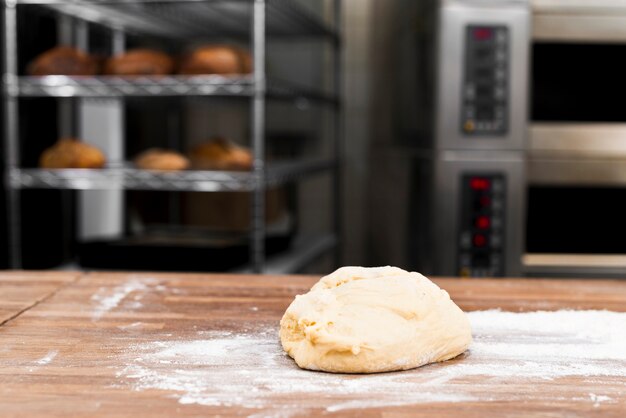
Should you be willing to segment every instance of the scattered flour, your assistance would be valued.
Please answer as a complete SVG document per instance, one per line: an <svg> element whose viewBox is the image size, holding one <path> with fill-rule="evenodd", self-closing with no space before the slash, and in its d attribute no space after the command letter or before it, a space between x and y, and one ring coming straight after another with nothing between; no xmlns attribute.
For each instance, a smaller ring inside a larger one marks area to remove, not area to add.
<svg viewBox="0 0 626 418"><path fill-rule="evenodd" d="M612 401L613 399L607 396L601 395L600 396L593 393L589 393L589 396L592 402L594 407L599 407L602 402Z"/></svg>
<svg viewBox="0 0 626 418"><path fill-rule="evenodd" d="M106 313L118 307L122 301L135 292L140 292L155 291L162 292L166 290L165 286L157 284L157 280L152 278L136 278L130 280L122 285L117 286L113 288L103 287L90 298L95 306L93 307L92 320L97 321ZM133 296L133 300L126 305L127 309L139 309L144 305L140 302L144 295L142 292Z"/></svg>
<svg viewBox="0 0 626 418"><path fill-rule="evenodd" d="M37 371L42 366L44 366L52 362L57 355L58 355L58 351L56 350L51 350L44 356L36 360L32 363L31 362L27 370L31 373Z"/></svg>
<svg viewBox="0 0 626 418"><path fill-rule="evenodd" d="M58 351L54 350L48 352L45 356L36 361L35 364L39 365L39 366L48 364L58 355Z"/></svg>
<svg viewBox="0 0 626 418"><path fill-rule="evenodd" d="M133 323L125 325L119 326L117 328L122 330L126 330L130 329L139 328L143 326L145 324L142 322L133 322Z"/></svg>
<svg viewBox="0 0 626 418"><path fill-rule="evenodd" d="M549 402L559 400L579 401L594 407L617 402L614 393L596 394L581 390L574 394L556 383L550 394L535 384L568 376L574 376L591 385L601 377L626 378L626 314L604 311L570 311L513 313L490 310L469 313L475 339L469 352L458 359L403 372L368 375L338 375L300 370L282 350L275 327L267 327L239 334L222 331L198 331L194 340L165 340L131 347L124 359L125 368L118 371L118 377L136 390L157 389L171 391L181 404L194 404L251 408L251 415L258 408L274 416L296 415L307 409L324 408L329 412L352 409L442 402L536 400ZM513 378L518 382L523 379L523 391L519 385L503 391L489 391L495 384L506 388ZM295 395L298 404L290 403L286 393ZM626 395L626 384L623 392L617 394L622 400Z"/></svg>

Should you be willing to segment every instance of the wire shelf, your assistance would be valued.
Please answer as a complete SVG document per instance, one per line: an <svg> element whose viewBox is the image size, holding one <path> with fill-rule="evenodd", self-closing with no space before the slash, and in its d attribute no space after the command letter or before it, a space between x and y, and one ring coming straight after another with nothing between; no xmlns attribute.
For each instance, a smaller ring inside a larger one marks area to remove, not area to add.
<svg viewBox="0 0 626 418"><path fill-rule="evenodd" d="M250 23L252 16L251 0L226 1L222 0L132 0L17 0L17 4L38 5L53 11L114 29L131 33L188 40L195 40L218 37L246 38L250 36ZM267 0L267 36L272 37L283 38L303 37L307 38L322 37L338 41L339 36L336 30L325 23L321 18L290 0Z"/></svg>
<svg viewBox="0 0 626 418"><path fill-rule="evenodd" d="M117 190L121 189L136 190L185 191L208 192L215 192L252 191L256 189L257 183L253 172L220 171L204 171L192 170L173 172L165 172L151 171L132 168L106 168L102 169L13 169L10 173L10 183L13 188L42 188L84 190ZM321 173L336 166L336 160L321 159L308 161L277 163L267 168L264 183L266 187L275 186L300 179L304 177Z"/></svg>
<svg viewBox="0 0 626 418"><path fill-rule="evenodd" d="M220 96L251 97L254 93L254 85L250 75L232 76L211 75L191 76L168 76L150 77L142 76L130 77L100 76L96 77L52 75L40 77L23 76L18 78L17 87L6 89L12 94L24 97L134 97L157 96ZM298 87L286 82L275 80L269 80L267 87L267 94L269 98L289 100L303 100L338 105L339 101L336 96Z"/></svg>
<svg viewBox="0 0 626 418"><path fill-rule="evenodd" d="M109 76L91 77L74 77L59 75L38 77L19 77L17 94L21 96L40 97L108 97L131 96L186 96L195 95L202 96L206 95L225 96L250 96L253 92L252 82L250 76L224 76L214 75L200 76L122 77Z"/></svg>
<svg viewBox="0 0 626 418"><path fill-rule="evenodd" d="M263 189L326 172L331 175L334 200L334 235L302 244L303 257L297 264L285 257L282 263L289 269L295 269L336 245L340 236L339 162L341 158L340 101L341 6L338 0L333 1L329 16L318 15L307 3L288 0L7 0L4 4L4 115L7 148L5 160L9 190L8 203L11 266L18 268L21 264L20 202L17 189L36 188L87 190L121 190L125 189L199 192L236 191L253 192L250 244L252 270L261 273L265 264L264 238L267 228L263 218L264 196ZM103 169L68 169L52 170L19 168L19 97L120 97L163 97L168 96L225 96L251 99L250 142L255 153L264 156L266 100L271 99L294 100L297 107L306 108L309 102L333 105L333 158L269 164L262 168L264 157L260 158L255 170L247 172L207 171L159 172L136 169L127 164L113 165ZM68 76L22 77L18 75L17 9L22 8L36 8L42 12L69 17L63 25L71 29L81 20L110 29L114 46L120 46L126 34L155 37L157 42L222 42L226 39L248 44L254 53L254 75L221 76L217 75L196 76L130 77L72 77ZM332 50L333 76L332 93L273 79L265 74L267 41L272 38L283 41L323 40Z"/></svg>

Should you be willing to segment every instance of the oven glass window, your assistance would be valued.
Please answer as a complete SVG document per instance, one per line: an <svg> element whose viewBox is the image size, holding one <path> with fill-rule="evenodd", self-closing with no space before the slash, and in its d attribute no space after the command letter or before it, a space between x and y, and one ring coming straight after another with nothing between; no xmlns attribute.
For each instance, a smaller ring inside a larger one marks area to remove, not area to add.
<svg viewBox="0 0 626 418"><path fill-rule="evenodd" d="M532 84L532 106L531 113L533 121L600 122L626 122L626 106L624 105L626 96L626 44L602 44L534 43L533 48L531 86Z"/></svg>
<svg viewBox="0 0 626 418"><path fill-rule="evenodd" d="M568 187L555 187L533 186L529 188L528 198L526 246L529 253L568 253L601 254L626 254L626 188Z"/></svg>

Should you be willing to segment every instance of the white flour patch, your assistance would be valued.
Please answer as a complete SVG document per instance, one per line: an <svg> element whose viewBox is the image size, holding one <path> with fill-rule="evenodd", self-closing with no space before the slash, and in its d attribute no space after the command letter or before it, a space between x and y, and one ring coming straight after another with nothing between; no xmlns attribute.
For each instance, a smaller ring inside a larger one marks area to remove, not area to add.
<svg viewBox="0 0 626 418"><path fill-rule="evenodd" d="M48 352L45 356L35 361L35 364L39 366L49 364L58 355L58 351L54 350Z"/></svg>
<svg viewBox="0 0 626 418"><path fill-rule="evenodd" d="M613 399L607 396L599 395L597 395L593 393L589 393L589 396L592 402L594 407L599 407L602 402L613 401Z"/></svg>
<svg viewBox="0 0 626 418"><path fill-rule="evenodd" d="M145 324L142 322L133 322L133 323L125 325L119 326L117 328L122 330L126 330L130 329L139 328L143 326Z"/></svg>
<svg viewBox="0 0 626 418"><path fill-rule="evenodd" d="M92 321L97 321L106 313L116 308L127 298L133 293L139 292L156 291L162 292L166 290L166 287L162 285L156 285L157 280L152 278L134 278L122 285L117 286L113 288L102 287L91 298L94 305L92 316ZM131 302L129 302L127 308L132 309L138 309L144 306L140 301L144 296L143 292L134 295Z"/></svg>
<svg viewBox="0 0 626 418"><path fill-rule="evenodd" d="M616 402L615 393L590 393L582 388L574 394L557 384L549 393L536 384L568 376L574 376L591 385L601 377L626 378L626 314L603 311L572 311L513 313L491 310L469 313L475 339L469 353L459 359L403 372L368 375L339 375L301 370L283 352L278 339L278 330L273 327L253 330L240 334L221 331L199 331L192 340L164 340L131 347L124 360L125 367L117 376L136 390L158 389L171 391L181 404L251 408L251 415L263 409L257 416L295 416L306 410L323 408L329 412L355 409L441 402L535 400L550 402L566 400L596 407ZM523 391L514 386L509 390L489 391L489 387L504 387L512 381L523 382ZM626 388L620 396L626 396Z"/></svg>

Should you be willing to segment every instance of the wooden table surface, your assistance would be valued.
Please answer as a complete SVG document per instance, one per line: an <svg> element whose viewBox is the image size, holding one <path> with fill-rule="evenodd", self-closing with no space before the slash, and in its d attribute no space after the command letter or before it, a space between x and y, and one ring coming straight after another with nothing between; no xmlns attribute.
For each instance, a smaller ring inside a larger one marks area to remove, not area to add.
<svg viewBox="0 0 626 418"><path fill-rule="evenodd" d="M247 370L223 370L228 364L212 363L194 350L197 344L207 344L225 359L229 350L247 367L255 367L238 350L248 344L272 345L271 350L280 350L276 333L279 319L296 294L305 293L318 278L303 276L276 276L140 273L0 272L0 417L27 416L137 416L293 416L324 415L406 417L411 416L446 417L502 417L514 416L569 417L604 416L626 417L626 380L618 376L598 378L571 377L543 380L514 379L504 382L497 379L483 379L479 385L468 381L468 389L512 394L511 400L502 397L430 402L426 399L414 404L399 402L365 408L351 402L352 396L364 395L345 389L367 377L356 375L334 375L299 370L286 355L272 360L271 366L284 368L290 384L328 382L343 378L340 394L305 397L306 389L294 387L294 396L287 387L275 395L257 395L266 387L257 387L252 381L247 385L234 376ZM568 309L604 309L626 313L626 281L585 280L461 279L442 278L433 280L449 292L460 307L468 311L498 308L513 312ZM215 393L230 393L233 399L202 398L192 382L184 381L189 387L180 387L180 376L194 376L199 370L198 383L219 380ZM594 393L609 393L611 402L600 402ZM148 369L146 355L161 359ZM399 373L378 375L387 382ZM408 372L418 377L421 369L416 370ZM215 341L226 344L216 348Z"/></svg>

